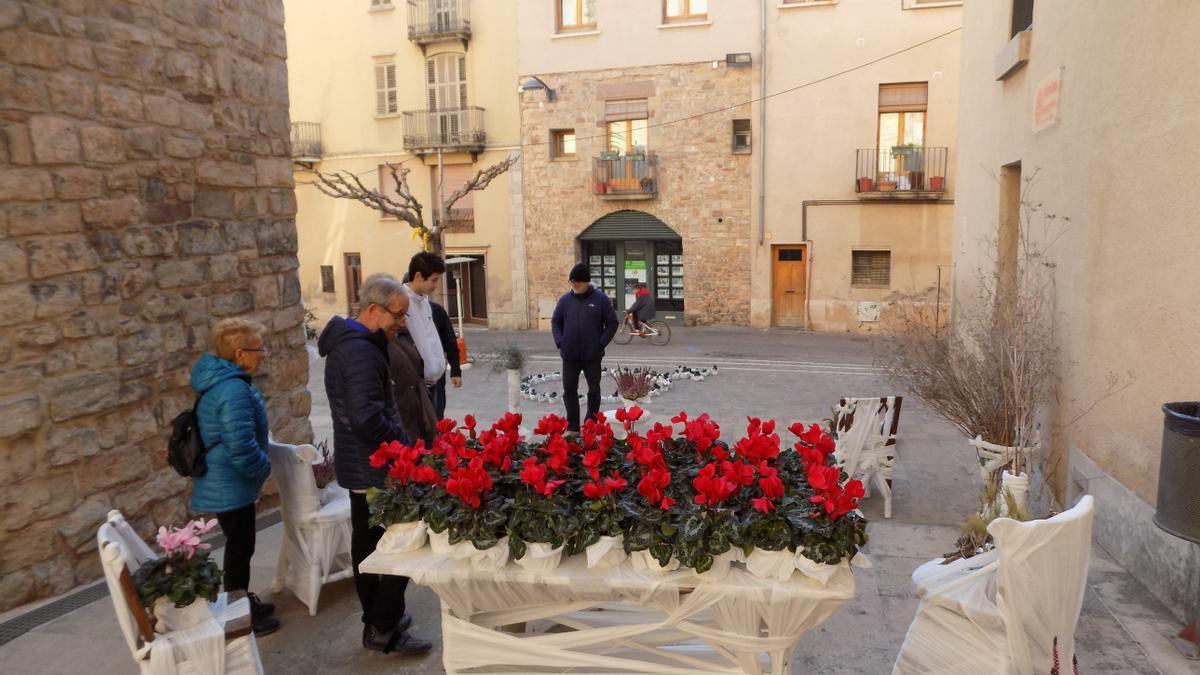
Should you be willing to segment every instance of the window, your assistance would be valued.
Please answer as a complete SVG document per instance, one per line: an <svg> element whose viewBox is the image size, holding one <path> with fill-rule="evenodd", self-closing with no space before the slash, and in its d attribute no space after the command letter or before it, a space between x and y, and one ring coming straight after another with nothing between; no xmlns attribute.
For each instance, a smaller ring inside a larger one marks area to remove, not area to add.
<svg viewBox="0 0 1200 675"><path fill-rule="evenodd" d="M751 141L751 121L748 119L736 119L732 121L732 152L735 154L750 154L752 150Z"/></svg>
<svg viewBox="0 0 1200 675"><path fill-rule="evenodd" d="M610 151L629 154L636 148L645 149L647 145L647 120L642 118L637 120L628 120L608 123L608 147Z"/></svg>
<svg viewBox="0 0 1200 675"><path fill-rule="evenodd" d="M596 22L594 8L595 0L556 0L557 8L557 26L560 31L581 30L596 27Z"/></svg>
<svg viewBox="0 0 1200 675"><path fill-rule="evenodd" d="M334 279L334 270L332 265L320 265L321 285L321 293L331 293L335 292Z"/></svg>
<svg viewBox="0 0 1200 675"><path fill-rule="evenodd" d="M376 116L396 114L398 109L395 63L379 63L375 65L376 109Z"/></svg>
<svg viewBox="0 0 1200 675"><path fill-rule="evenodd" d="M359 314L360 308L359 296L362 283L361 254L357 253L343 253L347 284L347 302L348 316L355 317Z"/></svg>
<svg viewBox="0 0 1200 675"><path fill-rule="evenodd" d="M664 0L664 18L665 22L702 20L707 18L707 0Z"/></svg>
<svg viewBox="0 0 1200 675"><path fill-rule="evenodd" d="M1031 27L1033 22L1033 16L1034 0L1013 0L1012 5L1010 38Z"/></svg>
<svg viewBox="0 0 1200 675"><path fill-rule="evenodd" d="M391 0L370 0L370 9L375 10L392 9L394 8L392 4Z"/></svg>
<svg viewBox="0 0 1200 675"><path fill-rule="evenodd" d="M881 84L879 90L878 139L879 171L905 171L893 165L899 156L909 163L915 159L904 154L912 147L919 148L924 146L927 102L928 96L927 83Z"/></svg>
<svg viewBox="0 0 1200 675"><path fill-rule="evenodd" d="M426 62L427 100L429 110L449 110L468 107L467 98L466 61L464 54L444 53L428 58Z"/></svg>
<svg viewBox="0 0 1200 675"><path fill-rule="evenodd" d="M551 155L554 158L573 158L576 154L576 134L574 129L560 129L551 131L552 144Z"/></svg>
<svg viewBox="0 0 1200 675"><path fill-rule="evenodd" d="M852 252L852 286L879 286L886 287L890 286L890 251L882 250L857 250Z"/></svg>

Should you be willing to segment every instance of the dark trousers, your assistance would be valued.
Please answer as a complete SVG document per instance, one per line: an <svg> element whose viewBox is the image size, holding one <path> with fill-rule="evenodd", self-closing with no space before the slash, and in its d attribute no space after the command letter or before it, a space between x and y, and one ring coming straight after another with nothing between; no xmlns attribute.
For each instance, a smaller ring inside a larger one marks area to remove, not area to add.
<svg viewBox="0 0 1200 675"><path fill-rule="evenodd" d="M434 385L427 385L427 389L434 407L435 414L438 421L444 420L444 414L447 403L446 384L447 379L444 374Z"/></svg>
<svg viewBox="0 0 1200 675"><path fill-rule="evenodd" d="M581 370L584 375L588 386L587 399L587 411L585 419L592 419L599 411L601 396L600 384L602 371L602 363L600 359L584 361L569 361L564 359L562 367L563 387L563 397L567 418L569 430L580 431L580 423L578 393L579 377Z"/></svg>
<svg viewBox="0 0 1200 675"><path fill-rule="evenodd" d="M215 515L226 539L224 550L224 588L226 592L241 590L248 590L250 575L251 559L255 550L256 532L255 507L253 503L244 507Z"/></svg>
<svg viewBox="0 0 1200 675"><path fill-rule="evenodd" d="M350 491L352 532L351 551L356 589L363 611L363 621L384 632L392 630L404 614L405 606L404 594L410 578L391 575L360 573L359 564L374 551L377 543L384 533L384 528L368 526L369 508L365 494Z"/></svg>

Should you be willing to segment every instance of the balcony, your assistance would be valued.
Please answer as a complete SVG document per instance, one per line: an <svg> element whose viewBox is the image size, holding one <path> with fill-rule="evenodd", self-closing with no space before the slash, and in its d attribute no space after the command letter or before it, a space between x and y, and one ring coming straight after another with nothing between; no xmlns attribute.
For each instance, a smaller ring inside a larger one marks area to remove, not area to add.
<svg viewBox="0 0 1200 675"><path fill-rule="evenodd" d="M296 162L310 165L321 160L322 154L321 128L320 123L306 122L292 122L291 127L291 158Z"/></svg>
<svg viewBox="0 0 1200 675"><path fill-rule="evenodd" d="M448 40L460 40L465 50L471 37L471 30L469 14L469 0L408 0L408 39L418 45L425 51L427 45Z"/></svg>
<svg viewBox="0 0 1200 675"><path fill-rule="evenodd" d="M657 196L657 156L652 152L647 153L622 155L614 153L602 153L601 156L593 159L593 195L606 200L641 200L652 199Z"/></svg>
<svg viewBox="0 0 1200 675"><path fill-rule="evenodd" d="M894 146L890 149L857 149L855 191L861 199L918 200L936 200L942 198L946 190L946 178L948 147Z"/></svg>
<svg viewBox="0 0 1200 675"><path fill-rule="evenodd" d="M443 228L446 233L473 233L475 230L473 208L452 208L446 211Z"/></svg>
<svg viewBox="0 0 1200 675"><path fill-rule="evenodd" d="M405 111L403 115L404 131L403 148L418 154L425 154L439 150L478 153L484 149L486 142L486 133L484 129L484 109L480 107L457 108L459 109Z"/></svg>

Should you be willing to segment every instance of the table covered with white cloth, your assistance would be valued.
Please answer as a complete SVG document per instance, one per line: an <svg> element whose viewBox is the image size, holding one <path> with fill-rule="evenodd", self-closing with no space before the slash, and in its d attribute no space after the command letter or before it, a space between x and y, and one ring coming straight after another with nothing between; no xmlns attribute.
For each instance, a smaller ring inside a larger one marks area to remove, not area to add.
<svg viewBox="0 0 1200 675"><path fill-rule="evenodd" d="M605 569L588 569L586 555L565 557L555 570L527 570L512 562L496 571L479 571L467 559L450 559L426 547L410 553L373 553L359 565L362 572L408 576L417 584L429 586L441 599L444 665L448 673L481 673L584 672L688 674L695 673L784 673L793 648L804 633L824 622L836 609L854 597L855 583L849 560L812 575L795 570L787 581L760 578L749 573L741 563L734 563L721 579L706 579L688 568L662 573L635 569L630 561ZM523 632L500 631L500 627L525 624Z"/></svg>

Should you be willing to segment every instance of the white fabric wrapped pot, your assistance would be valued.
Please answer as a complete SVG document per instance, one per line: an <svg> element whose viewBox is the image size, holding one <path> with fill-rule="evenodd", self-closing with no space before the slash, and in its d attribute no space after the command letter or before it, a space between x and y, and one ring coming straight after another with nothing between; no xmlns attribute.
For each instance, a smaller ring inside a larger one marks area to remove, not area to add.
<svg viewBox="0 0 1200 675"><path fill-rule="evenodd" d="M754 576L764 579L775 579L786 582L791 576L796 567L795 553L786 548L776 551L768 550L755 547L746 559L747 570Z"/></svg>
<svg viewBox="0 0 1200 675"><path fill-rule="evenodd" d="M598 541L586 547L587 564L588 568L603 569L620 565L627 557L623 547L623 536L602 536Z"/></svg>
<svg viewBox="0 0 1200 675"><path fill-rule="evenodd" d="M499 539L495 545L488 549L484 550L475 549L470 558L472 565L476 570L485 571L493 571L504 567L508 562L510 553L507 536Z"/></svg>
<svg viewBox="0 0 1200 675"><path fill-rule="evenodd" d="M1027 512L1030 483L1029 476L1026 472L1016 475L1004 469L1001 479L1001 491L998 497L1000 501L1000 513L1004 516L1009 516L1008 501L1005 495L1010 493L1014 502L1022 512Z"/></svg>
<svg viewBox="0 0 1200 675"><path fill-rule="evenodd" d="M526 550L523 556L516 561L524 568L530 570L540 570L544 571L556 569L561 560L563 546L553 547L550 543L538 542L526 542Z"/></svg>
<svg viewBox="0 0 1200 675"><path fill-rule="evenodd" d="M455 544L449 544L449 527L440 533L429 531L428 535L430 546L434 553L449 559L462 559L469 558L475 551L474 545L469 540L463 540Z"/></svg>
<svg viewBox="0 0 1200 675"><path fill-rule="evenodd" d="M196 598L192 603L185 607L176 607L172 601L165 597L159 596L153 604L153 611L156 622L155 631L162 634L183 630L195 627L214 616L212 609L209 603L202 598Z"/></svg>
<svg viewBox="0 0 1200 675"><path fill-rule="evenodd" d="M679 568L680 564L677 558L672 557L664 568L650 553L648 549L647 550L635 551L629 554L630 561L634 569L647 572L660 574L673 571Z"/></svg>
<svg viewBox="0 0 1200 675"><path fill-rule="evenodd" d="M417 550L425 546L427 538L427 524L422 520L407 522L389 525L376 546L376 550L385 553L405 553Z"/></svg>
<svg viewBox="0 0 1200 675"><path fill-rule="evenodd" d="M740 551L734 547L729 550L713 556L713 562L711 567L706 571L702 573L696 572L698 578L705 581L718 581L723 579L727 576L732 563L740 557Z"/></svg>

